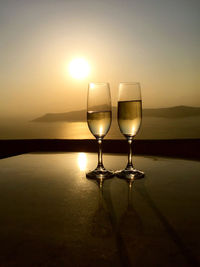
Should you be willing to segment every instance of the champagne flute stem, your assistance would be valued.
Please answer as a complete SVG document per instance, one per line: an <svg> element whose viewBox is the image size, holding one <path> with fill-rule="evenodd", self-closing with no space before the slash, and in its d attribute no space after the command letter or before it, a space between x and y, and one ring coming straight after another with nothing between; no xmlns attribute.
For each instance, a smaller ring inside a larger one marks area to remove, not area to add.
<svg viewBox="0 0 200 267"><path fill-rule="evenodd" d="M102 168L103 167L102 156L102 140L100 137L98 140L99 147L98 154L98 168Z"/></svg>
<svg viewBox="0 0 200 267"><path fill-rule="evenodd" d="M128 138L129 150L128 159L128 163L126 168L128 169L132 169L133 168L132 159L132 138Z"/></svg>

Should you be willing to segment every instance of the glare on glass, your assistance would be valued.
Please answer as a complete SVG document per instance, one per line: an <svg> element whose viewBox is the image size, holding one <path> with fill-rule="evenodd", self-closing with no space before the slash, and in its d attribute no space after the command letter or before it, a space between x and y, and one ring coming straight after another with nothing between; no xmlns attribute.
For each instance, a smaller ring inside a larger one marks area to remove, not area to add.
<svg viewBox="0 0 200 267"><path fill-rule="evenodd" d="M106 178L110 178L114 176L114 172L106 170L103 164L102 149L102 141L105 136L108 132L110 128L112 116L111 97L110 92L110 88L108 83L90 83L88 87L87 106L87 120L88 126L91 132L95 137L99 145L98 158L98 164L95 170L88 172L86 175L87 178L98 179L102 180Z"/></svg>
<svg viewBox="0 0 200 267"><path fill-rule="evenodd" d="M116 174L117 177L126 179L131 180L142 178L144 177L144 172L137 170L133 167L132 160L132 143L133 139L139 131L142 119L142 106L141 89L139 83L120 83L119 87L118 98L118 124L121 132L126 138L128 142L129 146L128 163L125 169L120 171L117 171Z"/></svg>

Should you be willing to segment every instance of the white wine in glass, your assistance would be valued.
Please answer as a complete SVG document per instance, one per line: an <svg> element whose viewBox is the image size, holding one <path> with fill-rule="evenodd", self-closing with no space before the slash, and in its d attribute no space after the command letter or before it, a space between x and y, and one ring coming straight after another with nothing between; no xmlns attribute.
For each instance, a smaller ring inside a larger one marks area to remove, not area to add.
<svg viewBox="0 0 200 267"><path fill-rule="evenodd" d="M111 101L110 88L108 83L89 83L88 89L87 104L87 120L88 126L91 132L96 138L99 145L98 158L98 164L95 170L88 172L86 175L87 178L104 180L103 179L114 177L114 172L105 169L103 165L102 148L102 141L105 136L108 132L110 128L112 117L112 110Z"/></svg>
<svg viewBox="0 0 200 267"><path fill-rule="evenodd" d="M120 130L127 140L129 145L128 163L125 169L120 171L116 171L116 176L120 178L131 180L139 179L144 177L144 172L137 170L133 167L132 160L132 143L133 139L138 132L139 131L142 119L142 104L140 84L138 83L120 83L119 87L118 104L118 123Z"/></svg>

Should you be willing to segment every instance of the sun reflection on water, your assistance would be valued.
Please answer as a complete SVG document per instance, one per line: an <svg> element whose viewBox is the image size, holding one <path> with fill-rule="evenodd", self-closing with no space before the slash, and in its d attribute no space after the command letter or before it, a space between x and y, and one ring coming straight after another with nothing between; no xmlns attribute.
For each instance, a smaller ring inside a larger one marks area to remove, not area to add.
<svg viewBox="0 0 200 267"><path fill-rule="evenodd" d="M80 171L85 171L87 166L87 158L86 153L81 153L83 152L79 153L78 154L78 159L77 157L78 164L78 168L79 166Z"/></svg>

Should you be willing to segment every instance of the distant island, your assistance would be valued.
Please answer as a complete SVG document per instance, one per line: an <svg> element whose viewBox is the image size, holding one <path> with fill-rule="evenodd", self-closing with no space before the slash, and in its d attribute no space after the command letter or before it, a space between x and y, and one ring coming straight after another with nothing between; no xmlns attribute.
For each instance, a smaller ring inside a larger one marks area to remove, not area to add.
<svg viewBox="0 0 200 267"><path fill-rule="evenodd" d="M149 108L143 109L143 116L145 117L176 118L182 118L194 116L200 116L200 107L179 106L174 106L176 107L162 108ZM80 110L78 111L74 111L62 113L48 113L44 115L33 120L31 121L34 122L81 122L86 121L86 110ZM113 114L113 118L114 120L117 116L117 107L113 107L112 110Z"/></svg>

